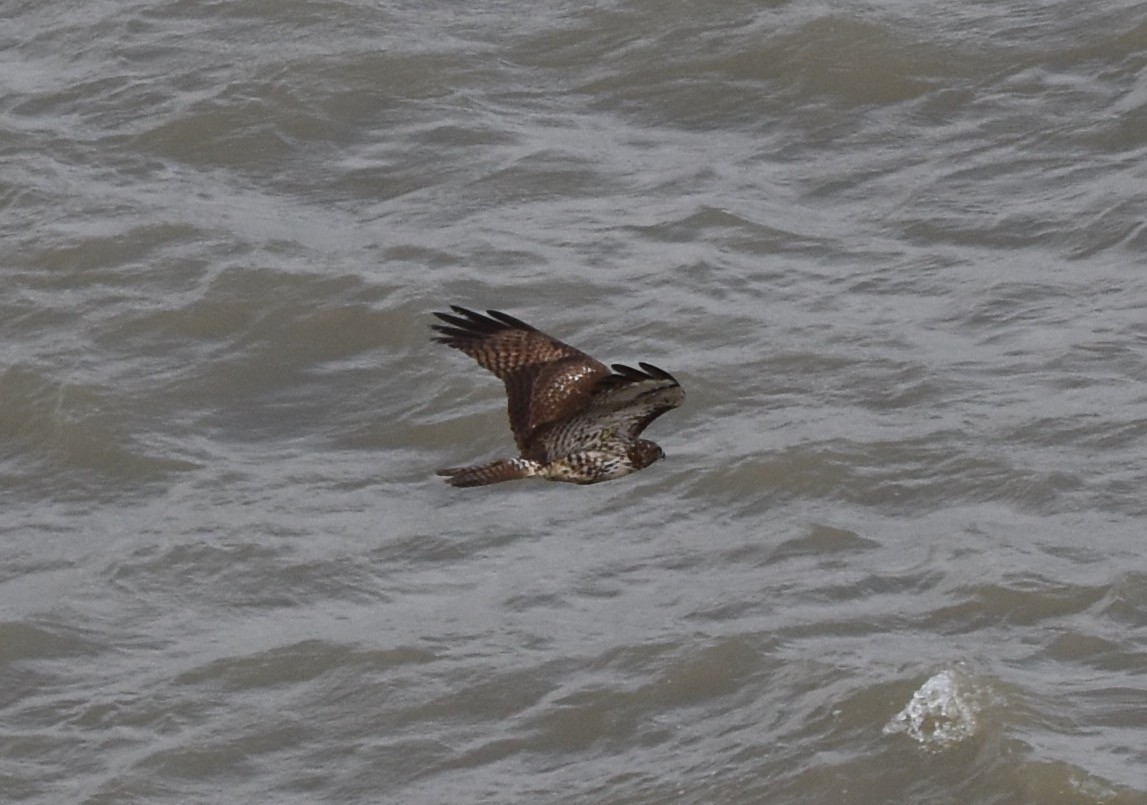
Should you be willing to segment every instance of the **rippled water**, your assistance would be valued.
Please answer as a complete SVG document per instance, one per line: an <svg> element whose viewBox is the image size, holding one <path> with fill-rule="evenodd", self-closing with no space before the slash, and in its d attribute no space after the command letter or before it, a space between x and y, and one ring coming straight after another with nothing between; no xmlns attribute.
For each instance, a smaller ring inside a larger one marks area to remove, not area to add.
<svg viewBox="0 0 1147 805"><path fill-rule="evenodd" d="M34 2L11 1L0 12L0 334L0 790L9 802L866 802L1147 803L1147 560L1143 560L1147 503L1147 9L1138 3L690 3ZM608 361L653 361L681 378L689 399L650 428L669 458L630 478L586 488L535 481L465 491L443 486L433 469L506 454L511 446L499 384L459 354L429 341L430 312L451 303L504 309Z"/></svg>

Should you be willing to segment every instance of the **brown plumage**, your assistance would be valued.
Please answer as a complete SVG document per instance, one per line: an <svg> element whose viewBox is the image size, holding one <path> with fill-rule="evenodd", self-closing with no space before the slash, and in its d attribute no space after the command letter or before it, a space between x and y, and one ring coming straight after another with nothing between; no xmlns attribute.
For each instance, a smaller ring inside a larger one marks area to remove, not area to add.
<svg viewBox="0 0 1147 805"><path fill-rule="evenodd" d="M510 424L520 456L475 466L439 470L454 486L475 486L532 476L585 484L608 480L642 469L663 455L659 446L638 436L652 420L681 403L685 394L676 380L665 371L644 362L638 369L614 363L613 371L595 359L509 315L491 309L486 315L453 305L451 313L433 313L446 324L433 324L437 341L464 352L505 383Z"/></svg>

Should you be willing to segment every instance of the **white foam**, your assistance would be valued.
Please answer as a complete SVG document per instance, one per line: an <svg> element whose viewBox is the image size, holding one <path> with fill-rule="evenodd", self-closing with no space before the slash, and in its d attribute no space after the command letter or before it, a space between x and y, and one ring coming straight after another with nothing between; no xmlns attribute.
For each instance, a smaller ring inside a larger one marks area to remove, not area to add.
<svg viewBox="0 0 1147 805"><path fill-rule="evenodd" d="M886 724L883 730L884 734L904 733L928 748L941 749L966 739L974 735L978 725L978 704L974 689L969 680L950 670L945 670L930 678L916 691L907 705Z"/></svg>

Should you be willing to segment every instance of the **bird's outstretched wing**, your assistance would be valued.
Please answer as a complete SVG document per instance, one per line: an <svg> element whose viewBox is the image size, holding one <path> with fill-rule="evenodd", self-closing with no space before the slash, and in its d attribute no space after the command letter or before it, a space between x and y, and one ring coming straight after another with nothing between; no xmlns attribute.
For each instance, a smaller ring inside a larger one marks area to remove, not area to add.
<svg viewBox="0 0 1147 805"><path fill-rule="evenodd" d="M595 389L590 403L578 419L578 425L587 430L611 431L615 435L628 440L636 439L651 422L664 413L677 407L684 401L685 393L676 379L667 372L653 365L641 361L639 370L622 364L612 364L614 372L599 381Z"/></svg>
<svg viewBox="0 0 1147 805"><path fill-rule="evenodd" d="M571 419L590 405L600 381L612 377L608 367L583 352L536 329L522 321L499 311L490 310L484 315L452 304L453 314L438 312L433 314L446 324L432 326L439 335L434 339L470 356L504 382L507 394L510 425L519 449L524 457L533 458L538 450L531 437L545 425Z"/></svg>

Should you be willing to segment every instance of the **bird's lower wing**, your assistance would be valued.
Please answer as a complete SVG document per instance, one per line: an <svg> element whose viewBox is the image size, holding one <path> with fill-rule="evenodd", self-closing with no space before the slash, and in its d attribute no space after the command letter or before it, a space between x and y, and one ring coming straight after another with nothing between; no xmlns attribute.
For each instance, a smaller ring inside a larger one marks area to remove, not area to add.
<svg viewBox="0 0 1147 805"><path fill-rule="evenodd" d="M665 371L646 363L640 363L641 370L619 364L613 364L614 373L601 381L582 417L603 429L609 429L634 439L658 416L681 405L686 395L678 381Z"/></svg>

